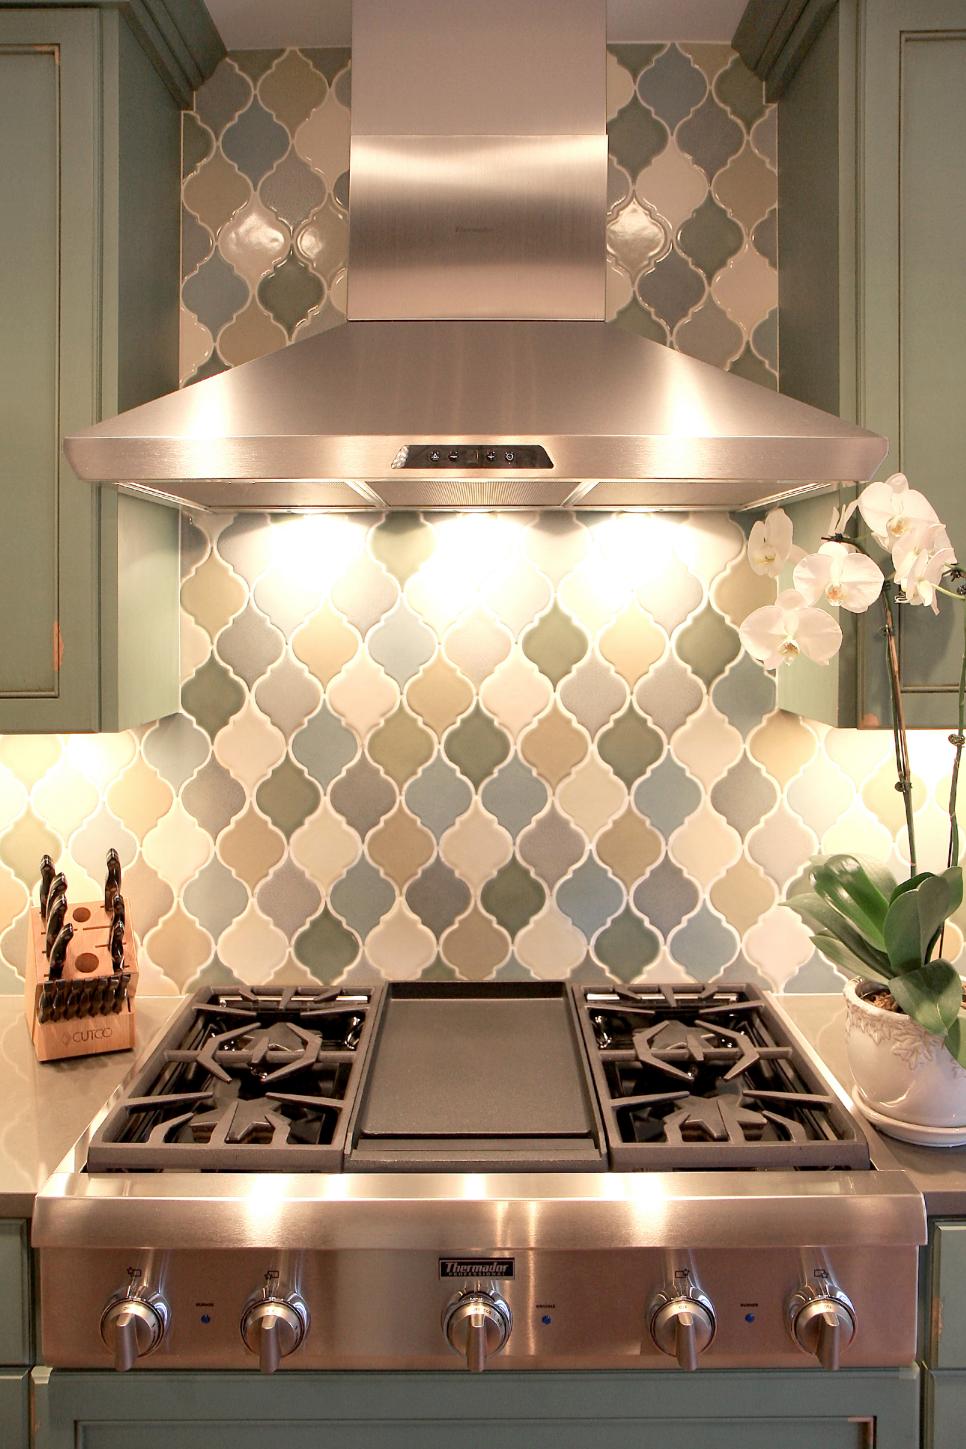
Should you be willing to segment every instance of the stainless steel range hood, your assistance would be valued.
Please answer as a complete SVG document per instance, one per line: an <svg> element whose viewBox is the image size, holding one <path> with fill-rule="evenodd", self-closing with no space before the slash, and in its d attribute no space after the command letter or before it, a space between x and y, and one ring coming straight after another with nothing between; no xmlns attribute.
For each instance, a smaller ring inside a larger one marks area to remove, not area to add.
<svg viewBox="0 0 966 1449"><path fill-rule="evenodd" d="M64 441L68 459L81 477L210 509L537 507L747 508L841 481L868 479L887 452L884 438L603 322L607 180L604 0L354 0L349 323L103 422Z"/></svg>

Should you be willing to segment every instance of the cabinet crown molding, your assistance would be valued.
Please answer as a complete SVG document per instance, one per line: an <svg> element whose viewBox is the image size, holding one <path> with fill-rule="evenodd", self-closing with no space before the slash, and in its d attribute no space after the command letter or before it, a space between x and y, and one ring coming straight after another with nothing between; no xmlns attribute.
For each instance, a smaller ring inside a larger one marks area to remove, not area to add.
<svg viewBox="0 0 966 1449"><path fill-rule="evenodd" d="M733 37L733 46L751 70L765 82L766 99L771 103L780 97L839 0L778 0L749 0Z"/></svg>

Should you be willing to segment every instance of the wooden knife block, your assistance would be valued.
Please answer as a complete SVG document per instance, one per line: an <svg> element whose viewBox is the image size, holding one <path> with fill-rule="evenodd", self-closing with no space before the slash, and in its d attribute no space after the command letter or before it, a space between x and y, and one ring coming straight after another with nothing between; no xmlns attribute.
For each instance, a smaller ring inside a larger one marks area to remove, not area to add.
<svg viewBox="0 0 966 1449"><path fill-rule="evenodd" d="M69 905L65 919L75 926L60 983L48 983L48 962L44 950L46 928L36 907L29 910L29 933L25 977L25 1015L37 1058L44 1061L129 1049L135 1045L135 997L139 973L136 946L129 922L125 924L123 972L114 973L108 944L111 918L101 901ZM119 974L128 978L119 1010L91 1010L91 1003L103 998L109 983L104 978L115 978L115 991L120 994ZM45 1003L48 1011L59 985L61 1002L70 1002L70 1014L51 1020L43 1020ZM87 996L87 1009L81 1014Z"/></svg>

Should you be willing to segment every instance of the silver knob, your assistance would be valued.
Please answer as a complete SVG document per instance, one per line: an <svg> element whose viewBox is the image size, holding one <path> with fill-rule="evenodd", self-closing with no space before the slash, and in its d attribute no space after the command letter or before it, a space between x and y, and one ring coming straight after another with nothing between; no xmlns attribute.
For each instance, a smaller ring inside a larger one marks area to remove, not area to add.
<svg viewBox="0 0 966 1449"><path fill-rule="evenodd" d="M658 1295L652 1304L649 1316L649 1327L651 1338L660 1351L675 1358L682 1369L690 1371L697 1369L700 1354L705 1351L713 1340L716 1326L713 1307L709 1298L692 1286L687 1293L666 1292Z"/></svg>
<svg viewBox="0 0 966 1449"><path fill-rule="evenodd" d="M455 1351L465 1356L469 1372L482 1372L489 1356L500 1351L508 1340L512 1325L512 1316L509 1306L497 1292L474 1291L462 1294L448 1305L443 1313L442 1326L448 1342Z"/></svg>
<svg viewBox="0 0 966 1449"><path fill-rule="evenodd" d="M787 1312L789 1325L793 1338L804 1351L814 1355L825 1370L837 1370L840 1366L841 1353L854 1339L856 1328L855 1310L851 1302L843 1292L829 1282L819 1284L806 1284L788 1299Z"/></svg>
<svg viewBox="0 0 966 1449"><path fill-rule="evenodd" d="M296 1292L266 1291L253 1295L244 1309L241 1323L241 1333L247 1348L259 1357L259 1365L261 1373L274 1373L279 1367L282 1359L293 1353L302 1343L309 1326L308 1307Z"/></svg>
<svg viewBox="0 0 966 1449"><path fill-rule="evenodd" d="M101 1318L100 1329L102 1340L113 1355L115 1369L120 1372L129 1371L140 1357L144 1357L154 1351L162 1341L168 1324L168 1307L160 1294L131 1292L118 1295L108 1303Z"/></svg>

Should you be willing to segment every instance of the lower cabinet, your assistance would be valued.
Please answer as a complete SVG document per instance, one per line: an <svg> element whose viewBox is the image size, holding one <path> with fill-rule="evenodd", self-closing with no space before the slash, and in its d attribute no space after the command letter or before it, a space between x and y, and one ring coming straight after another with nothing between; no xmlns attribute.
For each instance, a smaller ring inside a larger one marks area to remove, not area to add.
<svg viewBox="0 0 966 1449"><path fill-rule="evenodd" d="M919 1376L917 1370L820 1372L612 1373L490 1373L474 1378L461 1373L282 1373L271 1379L256 1374L135 1372L125 1376L38 1368L34 1372L35 1449L246 1449L284 1444L286 1449L490 1449L495 1442L513 1449L779 1449L917 1449L919 1442Z"/></svg>
<svg viewBox="0 0 966 1449"><path fill-rule="evenodd" d="M4 1449L28 1449L28 1407L29 1369L10 1368L6 1370L0 1369L0 1446Z"/></svg>
<svg viewBox="0 0 966 1449"><path fill-rule="evenodd" d="M938 1371L925 1370L923 1404L923 1449L961 1449L966 1439L966 1372Z"/></svg>

